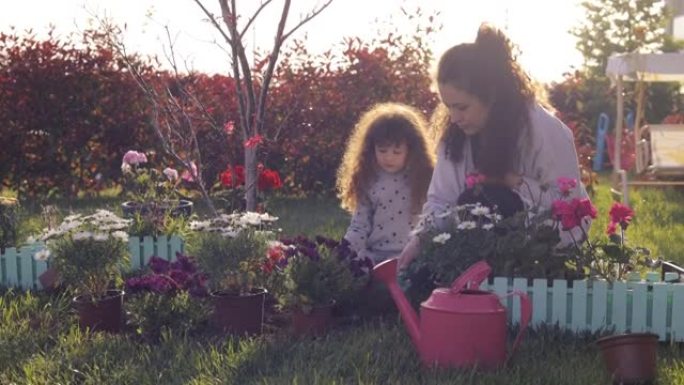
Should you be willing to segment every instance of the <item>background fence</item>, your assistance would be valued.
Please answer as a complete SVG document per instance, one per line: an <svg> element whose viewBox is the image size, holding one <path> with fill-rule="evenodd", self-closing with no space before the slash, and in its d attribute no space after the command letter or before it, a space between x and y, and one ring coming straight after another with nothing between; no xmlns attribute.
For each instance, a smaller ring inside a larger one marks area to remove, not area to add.
<svg viewBox="0 0 684 385"><path fill-rule="evenodd" d="M46 247L42 243L31 244L17 248L9 248L0 254L0 286L15 287L23 289L42 289L38 277L48 269L48 263L44 261L36 261L33 257L36 252ZM147 236L142 238L138 237L129 237L130 265L132 270L140 269L144 267L152 256L157 256L170 261L175 260L177 252L184 253L184 242L179 236L160 236L155 238Z"/></svg>

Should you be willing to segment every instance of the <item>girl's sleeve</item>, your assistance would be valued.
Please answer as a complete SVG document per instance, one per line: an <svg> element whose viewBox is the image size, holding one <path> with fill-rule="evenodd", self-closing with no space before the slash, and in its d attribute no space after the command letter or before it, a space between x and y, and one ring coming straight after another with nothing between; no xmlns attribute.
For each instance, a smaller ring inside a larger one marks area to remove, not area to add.
<svg viewBox="0 0 684 385"><path fill-rule="evenodd" d="M352 216L350 224L344 237L350 244L351 248L363 257L366 253L368 239L373 227L372 220L373 210L371 202L367 199L360 199L357 204L357 208Z"/></svg>

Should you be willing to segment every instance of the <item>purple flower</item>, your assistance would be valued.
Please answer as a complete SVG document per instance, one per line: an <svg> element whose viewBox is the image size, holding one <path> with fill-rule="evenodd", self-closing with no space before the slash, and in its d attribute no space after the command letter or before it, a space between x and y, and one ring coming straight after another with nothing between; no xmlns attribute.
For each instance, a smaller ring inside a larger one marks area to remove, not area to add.
<svg viewBox="0 0 684 385"><path fill-rule="evenodd" d="M170 265L172 269L179 269L185 272L189 273L193 273L197 271L197 268L193 258L189 256L184 255L177 251L176 256L176 261Z"/></svg>
<svg viewBox="0 0 684 385"><path fill-rule="evenodd" d="M149 288L153 291L161 294L165 294L170 292L176 289L176 287L171 280L166 277L159 275L155 275L153 276L149 276Z"/></svg>
<svg viewBox="0 0 684 385"><path fill-rule="evenodd" d="M147 289L146 283L142 277L132 277L128 279L125 281L126 291L132 294L133 293L139 292Z"/></svg>
<svg viewBox="0 0 684 385"><path fill-rule="evenodd" d="M281 258L281 259L277 261L276 266L282 269L286 267L287 267L288 263L288 258Z"/></svg>
<svg viewBox="0 0 684 385"><path fill-rule="evenodd" d="M182 289L187 289L190 283L189 281L191 276L187 273L185 271L179 270L175 269L177 270L171 270L168 274L170 278L171 279L175 282L178 287Z"/></svg>
<svg viewBox="0 0 684 385"><path fill-rule="evenodd" d="M170 262L161 258L157 256L152 256L149 261L148 264L153 272L158 274L161 273L165 272L169 269L170 263Z"/></svg>
<svg viewBox="0 0 684 385"><path fill-rule="evenodd" d="M313 261L318 261L320 258L320 256L314 245L314 247L310 247L303 245L301 245L297 247L297 251L306 256Z"/></svg>

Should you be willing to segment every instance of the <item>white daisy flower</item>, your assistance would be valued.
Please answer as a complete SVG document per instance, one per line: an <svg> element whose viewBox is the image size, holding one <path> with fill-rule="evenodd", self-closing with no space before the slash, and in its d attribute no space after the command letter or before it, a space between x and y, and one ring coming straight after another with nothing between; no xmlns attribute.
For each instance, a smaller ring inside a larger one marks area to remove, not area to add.
<svg viewBox="0 0 684 385"><path fill-rule="evenodd" d="M439 219L447 217L452 214L451 210L445 210L444 212L437 214L435 214L435 218L441 218Z"/></svg>
<svg viewBox="0 0 684 385"><path fill-rule="evenodd" d="M92 237L92 233L87 231L82 231L74 234L73 235L73 240L75 241L84 240L88 239Z"/></svg>
<svg viewBox="0 0 684 385"><path fill-rule="evenodd" d="M458 224L457 229L461 230L465 230L474 229L477 227L477 223L473 221L465 221Z"/></svg>
<svg viewBox="0 0 684 385"><path fill-rule="evenodd" d="M448 240L451 238L451 234L449 233L445 232L438 235L433 238L433 242L443 244L445 244L447 240Z"/></svg>
<svg viewBox="0 0 684 385"><path fill-rule="evenodd" d="M100 242L107 241L109 237L109 235L105 233L96 233L93 235L93 239Z"/></svg>
<svg viewBox="0 0 684 385"><path fill-rule="evenodd" d="M491 230L494 226L493 224L489 223L482 225L483 230L484 229L487 230Z"/></svg>
<svg viewBox="0 0 684 385"><path fill-rule="evenodd" d="M470 213L475 216L484 216L489 214L490 213L490 209L488 207L484 206L478 206L472 209L471 209Z"/></svg>
<svg viewBox="0 0 684 385"><path fill-rule="evenodd" d="M48 260L50 256L50 252L49 249L45 248L46 249L42 249L34 254L34 260L39 261L46 261Z"/></svg>
<svg viewBox="0 0 684 385"><path fill-rule="evenodd" d="M125 242L128 242L129 237L128 233L127 233L123 231L116 231L112 233L112 236L121 240Z"/></svg>

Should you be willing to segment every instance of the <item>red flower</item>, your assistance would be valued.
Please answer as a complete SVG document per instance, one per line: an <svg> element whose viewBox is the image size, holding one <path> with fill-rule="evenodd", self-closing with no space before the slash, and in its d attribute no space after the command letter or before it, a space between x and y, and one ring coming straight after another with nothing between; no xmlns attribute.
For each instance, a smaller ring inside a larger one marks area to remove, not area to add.
<svg viewBox="0 0 684 385"><path fill-rule="evenodd" d="M251 137L246 141L244 143L244 147L249 149L255 147L260 144L263 143L263 136L259 135L254 135L256 136Z"/></svg>
<svg viewBox="0 0 684 385"><path fill-rule="evenodd" d="M282 187L282 182L279 175L277 171L269 169L265 169L259 176L258 185L259 190L264 191L275 189Z"/></svg>
<svg viewBox="0 0 684 385"><path fill-rule="evenodd" d="M231 188L237 187L245 184L244 166L238 165L234 166L232 170L229 166L225 171L220 174L221 183L224 187Z"/></svg>
<svg viewBox="0 0 684 385"><path fill-rule="evenodd" d="M611 221L608 225L606 231L607 235L611 235L615 234L616 230L616 223Z"/></svg>
<svg viewBox="0 0 684 385"><path fill-rule="evenodd" d="M244 185L245 183L245 169L243 165L236 165L235 167L234 165L234 170L236 177L238 186L240 185Z"/></svg>
<svg viewBox="0 0 684 385"><path fill-rule="evenodd" d="M612 222L620 224L623 229L626 229L628 225L631 221L634 215L633 210L627 206L617 202L614 203L609 212L610 217Z"/></svg>

